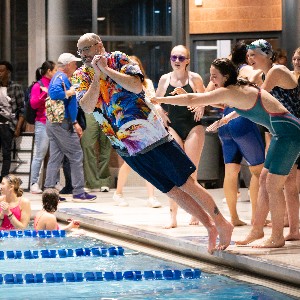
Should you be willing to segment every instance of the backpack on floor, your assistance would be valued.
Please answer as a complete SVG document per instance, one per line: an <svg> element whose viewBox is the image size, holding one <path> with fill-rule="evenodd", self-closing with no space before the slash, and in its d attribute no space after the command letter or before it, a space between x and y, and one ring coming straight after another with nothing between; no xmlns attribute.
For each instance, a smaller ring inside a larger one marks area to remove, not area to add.
<svg viewBox="0 0 300 300"><path fill-rule="evenodd" d="M32 88L33 86L36 82L33 82L26 90L25 92L24 109L24 117L27 123L31 124L35 124L36 113L36 109L33 109L30 103L31 93ZM44 85L41 80L37 81L37 82L40 86L40 87L44 87Z"/></svg>

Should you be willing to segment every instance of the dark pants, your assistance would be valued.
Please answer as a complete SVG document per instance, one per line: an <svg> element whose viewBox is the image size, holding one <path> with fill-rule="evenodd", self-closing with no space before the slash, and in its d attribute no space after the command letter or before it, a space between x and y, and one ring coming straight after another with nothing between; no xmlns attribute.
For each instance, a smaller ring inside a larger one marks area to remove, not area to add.
<svg viewBox="0 0 300 300"><path fill-rule="evenodd" d="M65 178L65 189L69 191L72 191L73 189L72 184L71 173L71 169L69 160L66 155L65 157L64 155L63 164L63 171Z"/></svg>
<svg viewBox="0 0 300 300"><path fill-rule="evenodd" d="M11 163L11 153L12 143L14 135L14 133L9 127L9 125L5 124L0 124L0 140L3 160L1 174L1 180L3 179L2 178L9 174Z"/></svg>

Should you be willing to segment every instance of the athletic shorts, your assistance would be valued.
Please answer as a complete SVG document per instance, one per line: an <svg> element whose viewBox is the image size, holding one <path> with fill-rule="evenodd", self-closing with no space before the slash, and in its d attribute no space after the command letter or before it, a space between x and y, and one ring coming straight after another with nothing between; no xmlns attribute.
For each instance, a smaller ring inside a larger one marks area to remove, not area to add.
<svg viewBox="0 0 300 300"><path fill-rule="evenodd" d="M180 187L186 182L190 175L194 173L196 169L195 166L175 140L171 140L160 145L143 154L138 154L134 156L121 156L127 164L141 176L157 188L164 193L169 192L174 186Z"/></svg>
<svg viewBox="0 0 300 300"><path fill-rule="evenodd" d="M256 124L249 120L241 116L237 118L232 120L227 124L219 128L218 134L222 145L224 161L225 164L232 163L241 164L243 156L247 162L249 166L255 166L264 163L265 159L265 152L263 140L261 136L260 132Z"/></svg>
<svg viewBox="0 0 300 300"><path fill-rule="evenodd" d="M272 136L270 145L267 154L265 163L265 167L269 170L270 173L280 175L288 175L293 167L296 163L300 153L300 120L290 114L279 116L271 116L271 124L274 131L275 135Z"/></svg>

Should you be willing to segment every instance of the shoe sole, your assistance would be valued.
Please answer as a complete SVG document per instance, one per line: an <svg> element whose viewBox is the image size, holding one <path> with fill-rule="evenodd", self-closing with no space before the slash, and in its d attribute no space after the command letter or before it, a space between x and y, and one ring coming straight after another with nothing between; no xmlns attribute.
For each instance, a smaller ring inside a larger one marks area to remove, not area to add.
<svg viewBox="0 0 300 300"><path fill-rule="evenodd" d="M120 203L116 202L115 201L113 205L116 206L123 207L127 207L130 205L128 203L121 205Z"/></svg>
<svg viewBox="0 0 300 300"><path fill-rule="evenodd" d="M96 198L92 198L94 199L72 199L73 202L82 203L88 203L86 202L91 203L96 201Z"/></svg>
<svg viewBox="0 0 300 300"><path fill-rule="evenodd" d="M161 205L154 205L148 204L148 207L155 208L159 208L163 206Z"/></svg>

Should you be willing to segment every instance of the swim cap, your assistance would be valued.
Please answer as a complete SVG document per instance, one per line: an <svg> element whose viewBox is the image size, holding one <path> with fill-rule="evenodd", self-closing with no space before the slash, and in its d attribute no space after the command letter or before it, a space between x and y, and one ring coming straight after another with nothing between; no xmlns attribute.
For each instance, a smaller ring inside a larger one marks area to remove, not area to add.
<svg viewBox="0 0 300 300"><path fill-rule="evenodd" d="M252 50L256 50L261 54L266 56L272 59L273 53L272 47L270 43L263 39L260 39L253 42L249 45L247 46L247 50L251 49Z"/></svg>

